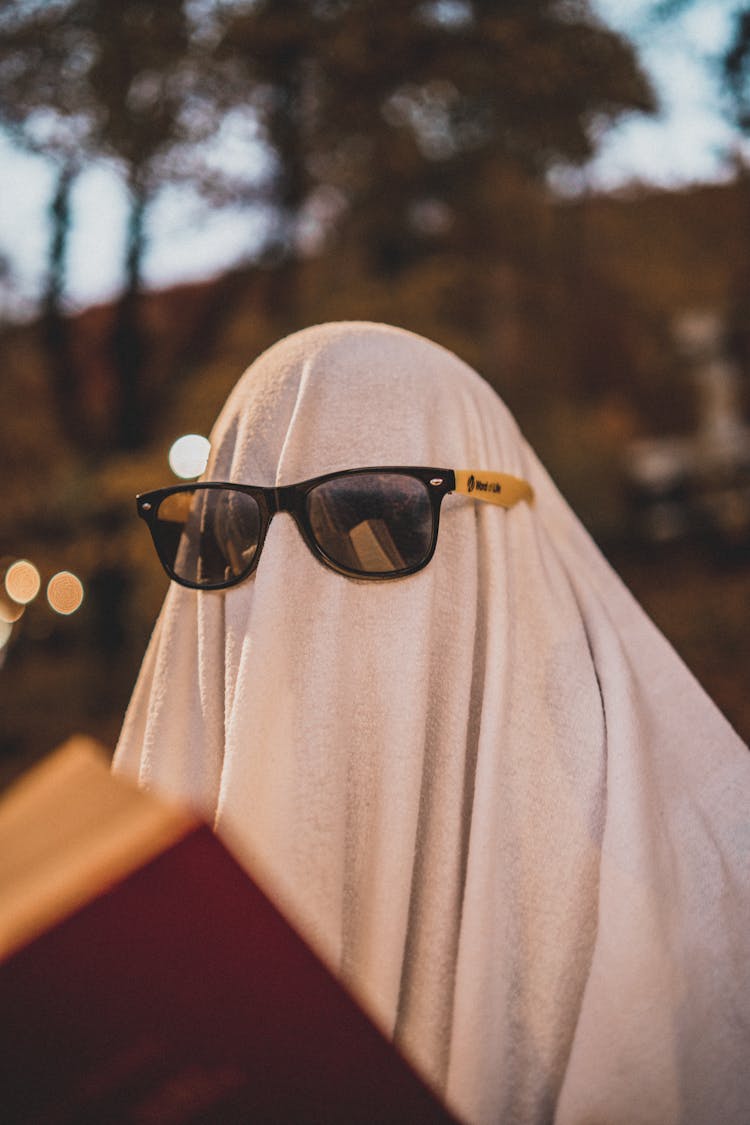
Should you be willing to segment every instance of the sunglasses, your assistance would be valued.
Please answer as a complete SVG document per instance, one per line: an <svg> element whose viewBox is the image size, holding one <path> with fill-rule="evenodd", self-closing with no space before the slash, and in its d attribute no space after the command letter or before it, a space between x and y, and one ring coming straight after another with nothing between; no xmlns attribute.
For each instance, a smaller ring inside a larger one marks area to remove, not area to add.
<svg viewBox="0 0 750 1125"><path fill-rule="evenodd" d="M137 512L148 524L160 562L171 579L188 588L208 590L228 589L249 577L256 569L271 519L278 511L290 512L313 555L332 570L352 578L379 580L404 577L425 567L435 552L442 498L453 491L507 508L534 497L528 482L504 473L416 467L380 467L353 469L325 474L293 485L270 487L213 482L178 485L143 493L137 497Z"/></svg>

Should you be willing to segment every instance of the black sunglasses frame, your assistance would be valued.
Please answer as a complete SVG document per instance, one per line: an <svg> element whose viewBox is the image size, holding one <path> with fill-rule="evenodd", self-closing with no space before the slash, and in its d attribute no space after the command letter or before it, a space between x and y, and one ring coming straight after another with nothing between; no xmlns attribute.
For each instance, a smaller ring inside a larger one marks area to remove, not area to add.
<svg viewBox="0 0 750 1125"><path fill-rule="evenodd" d="M327 473L289 486L267 487L219 482L202 482L175 485L139 494L136 499L137 513L148 525L161 564L170 579L187 588L211 591L231 588L248 578L256 569L272 517L279 512L291 513L310 551L327 567L347 577L368 581L401 578L417 572L425 567L433 557L437 541L441 503L444 496L455 490L456 481L453 469L417 467L374 466ZM383 474L407 476L422 482L430 499L432 516L432 532L428 550L419 562L403 569L377 572L350 569L333 560L320 546L314 536L307 513L307 496L316 487L331 480L366 474ZM241 574L220 582L198 583L178 576L162 556L156 529L159 505L166 497L178 493L191 493L211 490L231 490L251 496L258 505L260 516L258 543L250 564Z"/></svg>

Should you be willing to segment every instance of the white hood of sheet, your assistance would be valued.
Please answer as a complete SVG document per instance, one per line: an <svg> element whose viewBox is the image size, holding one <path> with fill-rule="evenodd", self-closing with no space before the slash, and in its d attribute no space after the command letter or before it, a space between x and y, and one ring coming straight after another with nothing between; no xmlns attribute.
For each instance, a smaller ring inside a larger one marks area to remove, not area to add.
<svg viewBox="0 0 750 1125"><path fill-rule="evenodd" d="M341 323L304 330L269 349L243 375L216 424L206 478L267 485L292 483L332 470L389 463L498 470L527 478L537 499L508 511L453 495L444 500L436 556L424 571L396 582L354 582L327 569L313 557L288 514L275 516L254 578L223 594L170 587L125 722L114 765L150 788L195 803L244 856L306 936L460 1116L470 1122L747 1123L750 1106L750 754L617 578L556 490L495 392L457 357L418 336L382 325Z"/></svg>

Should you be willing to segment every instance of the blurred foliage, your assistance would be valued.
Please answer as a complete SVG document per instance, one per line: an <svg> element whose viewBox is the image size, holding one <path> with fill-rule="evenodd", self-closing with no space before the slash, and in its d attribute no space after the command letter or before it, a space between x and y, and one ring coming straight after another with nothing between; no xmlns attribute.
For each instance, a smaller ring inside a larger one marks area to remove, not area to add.
<svg viewBox="0 0 750 1125"><path fill-rule="evenodd" d="M291 0L287 3L198 0L7 0L0 4L0 122L23 145L53 162L58 180L50 209L49 270L38 323L3 329L0 470L8 486L0 513L0 573L11 558L33 558L45 581L63 567L81 575L88 596L71 619L56 618L40 597L29 607L0 656L0 780L74 730L86 730L112 745L166 583L133 506L134 493L166 483L168 446L182 432L206 433L241 369L281 333L329 319L371 319L400 324L447 345L483 373L503 395L571 501L747 738L750 714L732 659L711 663L710 632L730 630L735 657L745 648L739 607L750 588L746 567L732 570L732 621L716 601L694 613L689 601L716 560L701 551L668 561L669 595L659 596L665 570L629 548L620 455L632 437L694 429L696 403L673 340L673 319L687 309L711 308L735 326L742 324L739 295L747 261L749 205L744 179L726 187L563 199L550 190L548 173L586 161L606 127L627 112L652 110L654 99L629 45L594 19L585 0L378 0ZM189 184L214 207L262 208L267 234L254 260L212 282L144 294L142 272L149 209L166 184ZM66 268L73 185L83 169L101 159L116 163L130 191L131 206L120 300L73 316L66 312ZM230 128L251 139L252 160L222 164L215 147Z"/></svg>
<svg viewBox="0 0 750 1125"><path fill-rule="evenodd" d="M281 272L313 238L361 255L375 273L393 273L445 244L465 262L496 254L504 225L493 184L509 172L537 179L557 161L580 163L591 155L598 132L624 111L652 109L651 93L628 44L593 19L584 0L497 0L493 2L352 0L198 3L187 0L56 0L52 3L7 0L0 9L0 120L21 144L48 157L57 169L43 335L59 412L68 440L92 451L144 446L170 380L148 378L150 343L139 312L147 210L161 187L186 181L216 203L266 205L267 233L263 258L280 272L275 301L291 326L295 317L293 271ZM130 192L124 288L109 330L108 386L93 417L62 311L71 193L77 175L89 161L106 158L118 164ZM256 165L231 175L209 157L211 139L239 116L258 140Z"/></svg>
<svg viewBox="0 0 750 1125"><path fill-rule="evenodd" d="M147 207L157 189L179 174L178 150L205 142L216 122L187 109L203 78L203 58L191 48L191 36L184 3L171 0L114 4L101 0L72 0L68 3L37 4L20 1L3 5L0 32L0 118L22 146L47 156L58 167L57 189L50 211L52 229L45 308L44 338L60 415L69 438L89 449L114 442L122 448L136 448L146 437L148 412L141 378L147 348L138 314ZM111 326L109 424L102 433L92 430L61 307L65 289L66 246L71 222L70 196L77 175L88 162L103 156L114 160L122 170L131 198L125 256L125 287Z"/></svg>
<svg viewBox="0 0 750 1125"><path fill-rule="evenodd" d="M733 114L740 129L745 133L750 132L750 8L744 5L735 14L734 33L733 40L724 58L724 73L727 85L732 97Z"/></svg>

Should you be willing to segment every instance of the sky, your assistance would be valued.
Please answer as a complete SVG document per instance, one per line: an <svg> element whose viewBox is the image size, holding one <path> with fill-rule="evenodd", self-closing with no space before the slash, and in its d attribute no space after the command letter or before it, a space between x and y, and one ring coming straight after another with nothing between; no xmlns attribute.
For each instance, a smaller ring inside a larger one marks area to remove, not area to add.
<svg viewBox="0 0 750 1125"><path fill-rule="evenodd" d="M602 141L598 155L583 172L560 171L551 179L559 190L616 189L637 182L672 188L694 182L726 179L730 174L730 154L738 142L722 112L721 93L712 65L729 41L736 0L695 0L680 18L658 26L648 18L655 0L592 0L592 5L604 21L632 39L663 107L655 120L634 116L611 130ZM211 276L246 257L258 243L263 221L227 211L213 214L189 192L169 188L150 211L150 247L145 265L146 283L153 287ZM0 134L0 165L4 171L0 208L0 254L10 265L12 284L0 292L0 304L8 315L29 314L43 279L47 236L45 215L52 189L52 172L43 160L18 153ZM81 176L74 192L75 225L70 245L69 284L71 310L111 298L119 290L126 212L126 192L116 172L102 163ZM242 159L242 137L230 135L216 139L216 159Z"/></svg>
<svg viewBox="0 0 750 1125"><path fill-rule="evenodd" d="M730 174L727 156L738 141L722 111L721 91L715 67L732 37L733 15L738 6L736 0L700 0L688 6L680 18L660 23L648 18L655 6L654 0L594 0L593 6L608 25L621 32L635 44L642 65L648 75L660 101L662 111L652 120L641 116L623 122L608 134L587 173L593 186L612 189L634 180L667 187L703 180L724 179Z"/></svg>

